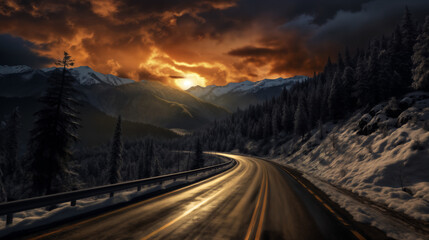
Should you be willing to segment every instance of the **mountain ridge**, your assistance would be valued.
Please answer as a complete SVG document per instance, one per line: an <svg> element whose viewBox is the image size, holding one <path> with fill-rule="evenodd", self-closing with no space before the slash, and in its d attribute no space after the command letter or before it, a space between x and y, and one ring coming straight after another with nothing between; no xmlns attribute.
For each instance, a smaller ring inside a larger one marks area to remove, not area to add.
<svg viewBox="0 0 429 240"><path fill-rule="evenodd" d="M273 97L278 96L283 88L287 88L288 89L297 83L304 81L309 77L300 75L289 78L265 79L256 82L246 81L235 83L229 83L223 86L210 85L205 87L197 86L192 87L187 90L186 91L195 96L206 101L222 106L230 111L234 111L238 108L245 108L252 104L256 104Z"/></svg>
<svg viewBox="0 0 429 240"><path fill-rule="evenodd" d="M135 122L145 123L167 128L175 128L194 129L202 126L214 120L227 116L230 112L218 106L200 99L182 90L154 81L141 81L137 82L129 79L124 79L111 75L98 73L87 67L77 67L70 70L71 75L77 80L76 88L82 93L81 100L88 103L103 112L113 117L122 115L123 119ZM56 68L40 69L33 69L27 66L0 66L0 96L5 97L38 97L43 94L48 85L48 78Z"/></svg>

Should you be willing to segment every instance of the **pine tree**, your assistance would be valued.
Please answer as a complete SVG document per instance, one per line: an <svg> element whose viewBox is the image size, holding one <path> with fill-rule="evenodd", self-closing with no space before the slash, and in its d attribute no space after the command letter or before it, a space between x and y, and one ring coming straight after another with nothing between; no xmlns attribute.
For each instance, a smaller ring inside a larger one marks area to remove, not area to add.
<svg viewBox="0 0 429 240"><path fill-rule="evenodd" d="M272 130L273 136L277 137L278 133L279 135L281 124L281 117L279 107L277 104L274 108L273 106L272 119Z"/></svg>
<svg viewBox="0 0 429 240"><path fill-rule="evenodd" d="M299 99L297 108L295 114L294 127L295 135L303 137L306 134L308 130L308 118L304 103L304 97L300 97Z"/></svg>
<svg viewBox="0 0 429 240"><path fill-rule="evenodd" d="M121 174L121 170L123 162L122 154L123 150L122 137L121 116L119 116L117 122L113 138L111 147L110 160L109 183L113 184L116 183L120 182L122 179Z"/></svg>
<svg viewBox="0 0 429 240"><path fill-rule="evenodd" d="M151 167L152 169L152 164L154 157L154 151L153 140L147 140L145 144L146 146L146 151L144 163L144 177L146 178L151 176L152 172Z"/></svg>
<svg viewBox="0 0 429 240"><path fill-rule="evenodd" d="M331 79L333 76L335 71L330 57L328 57L328 59L324 69L324 72L326 79Z"/></svg>
<svg viewBox="0 0 429 240"><path fill-rule="evenodd" d="M5 154L5 160L6 160L3 174L7 177L11 177L17 169L17 162L18 140L18 133L20 126L20 120L21 118L18 107L17 109L16 107L10 115L6 123L5 130L5 135L6 139L4 148Z"/></svg>
<svg viewBox="0 0 429 240"><path fill-rule="evenodd" d="M204 162L202 146L199 138L196 139L195 148L195 156L193 164L193 169L203 168L202 167L204 166Z"/></svg>
<svg viewBox="0 0 429 240"><path fill-rule="evenodd" d="M49 86L45 94L38 100L45 106L41 110L35 113L35 120L33 129L31 132L31 139L29 145L29 156L32 160L33 180L33 191L37 194L50 194L60 189L53 189L53 183L57 176L64 180L69 176L68 167L68 160L71 156L70 148L72 143L77 141L76 130L80 127L77 108L79 104L75 99L77 92L74 86L75 80L70 74L67 68L73 65L74 62L68 53L64 51L64 58L55 62L63 68L54 70L49 79ZM55 182L60 188L64 187L63 182Z"/></svg>
<svg viewBox="0 0 429 240"><path fill-rule="evenodd" d="M284 131L288 133L292 133L293 132L294 120L294 114L292 110L291 111L291 107L286 104L284 104L282 108L282 124Z"/></svg>
<svg viewBox="0 0 429 240"><path fill-rule="evenodd" d="M266 114L268 113L264 114L263 123L263 137L266 138L270 137L272 134L272 125L271 114Z"/></svg>
<svg viewBox="0 0 429 240"><path fill-rule="evenodd" d="M354 68L355 66L355 65L352 58L350 54L349 48L347 47L346 46L345 54L345 58L344 63L346 68L347 66L350 67Z"/></svg>
<svg viewBox="0 0 429 240"><path fill-rule="evenodd" d="M0 161L5 163L0 167L3 171L2 178L1 180L4 185L5 192L7 201L14 200L18 198L19 191L16 186L22 178L22 174L24 169L18 161L17 153L18 151L18 134L20 127L20 121L21 117L18 108L15 108L10 115L6 123L5 128L5 135L6 139L4 149L4 155L3 157L4 161Z"/></svg>
<svg viewBox="0 0 429 240"><path fill-rule="evenodd" d="M344 114L345 109L344 104L343 92L344 92L340 78L338 73L336 73L331 84L330 93L330 94L328 98L328 103L329 111L331 118L335 120L339 120Z"/></svg>
<svg viewBox="0 0 429 240"><path fill-rule="evenodd" d="M160 176L162 172L161 169L160 163L158 159L158 158L155 157L153 161L152 172L152 176Z"/></svg>
<svg viewBox="0 0 429 240"><path fill-rule="evenodd" d="M337 69L337 73L338 71L341 75L344 70L345 66L341 53L339 53L338 56Z"/></svg>
<svg viewBox="0 0 429 240"><path fill-rule="evenodd" d="M414 66L413 73L413 82L412 87L419 90L429 91L429 16L427 16L423 28L422 33L420 34L414 47L414 54L412 58Z"/></svg>
<svg viewBox="0 0 429 240"><path fill-rule="evenodd" d="M408 7L407 8L406 6L404 15L402 20L401 27L402 38L404 47L402 50L404 53L404 60L403 64L405 65L403 71L403 79L406 83L407 88L409 85L410 87L412 75L411 77L412 62L413 48L416 42L417 34L417 32L416 27Z"/></svg>
<svg viewBox="0 0 429 240"><path fill-rule="evenodd" d="M349 111L350 110L354 108L354 104L355 100L354 100L352 95L353 89L354 84L355 86L354 77L354 73L355 75L353 68L349 66L348 65L345 69L343 74L341 78L342 80L343 87L344 93L343 95L344 99L344 104L345 110Z"/></svg>

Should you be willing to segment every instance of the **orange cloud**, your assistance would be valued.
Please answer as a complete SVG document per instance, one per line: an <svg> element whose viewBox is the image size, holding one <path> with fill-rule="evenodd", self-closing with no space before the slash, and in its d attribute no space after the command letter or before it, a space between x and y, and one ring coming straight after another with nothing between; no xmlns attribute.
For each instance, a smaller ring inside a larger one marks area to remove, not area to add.
<svg viewBox="0 0 429 240"><path fill-rule="evenodd" d="M310 54L304 45L297 42L295 37L276 28L266 28L267 24L272 25L279 24L256 19L249 21L226 18L214 18L209 15L221 16L223 11L236 8L237 1L219 0L195 0L150 2L133 0L114 1L110 0L95 0L79 1L75 0L63 2L48 0L20 6L18 1L8 0L0 10L0 32L17 36L34 43L37 47L33 50L43 57L56 58L66 49L75 59L77 65L87 65L100 72L113 74L138 80L150 80L161 81L174 86L186 80L198 85L222 84L246 80L259 80L263 78L312 73L316 68L320 68L322 64Z"/></svg>

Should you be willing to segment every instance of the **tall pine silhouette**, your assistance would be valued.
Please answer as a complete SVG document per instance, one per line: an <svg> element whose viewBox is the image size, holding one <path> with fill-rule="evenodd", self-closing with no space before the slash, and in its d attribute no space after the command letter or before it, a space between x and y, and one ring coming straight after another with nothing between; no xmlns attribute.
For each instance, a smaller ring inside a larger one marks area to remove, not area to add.
<svg viewBox="0 0 429 240"><path fill-rule="evenodd" d="M121 116L119 116L117 122L112 142L110 157L110 161L109 182L112 184L120 182L122 180L120 171L122 166L123 161L122 156L123 148L122 141L122 137Z"/></svg>
<svg viewBox="0 0 429 240"><path fill-rule="evenodd" d="M54 70L49 79L49 86L46 92L39 100L43 105L43 108L35 113L35 119L34 126L31 132L31 139L29 145L30 153L29 157L32 159L33 181L33 189L35 194L50 194L61 190L65 187L63 183L67 178L69 174L68 167L68 161L71 156L71 144L77 141L76 129L80 128L77 107L79 104L75 98L77 94L75 87L75 80L68 71L68 67L73 66L74 62L68 53L64 52L63 58L55 63L62 68Z"/></svg>

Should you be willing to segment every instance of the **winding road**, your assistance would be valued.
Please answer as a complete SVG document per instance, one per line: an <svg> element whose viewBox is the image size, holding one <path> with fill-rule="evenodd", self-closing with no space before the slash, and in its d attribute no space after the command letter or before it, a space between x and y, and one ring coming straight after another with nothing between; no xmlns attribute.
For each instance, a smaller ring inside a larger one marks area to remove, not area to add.
<svg viewBox="0 0 429 240"><path fill-rule="evenodd" d="M222 173L185 187L181 188L105 213L64 225L32 235L29 239L181 239L323 239L364 239L361 234L354 230L325 203L299 180L277 165L257 158L224 153L219 155L235 159L237 163L234 167Z"/></svg>

